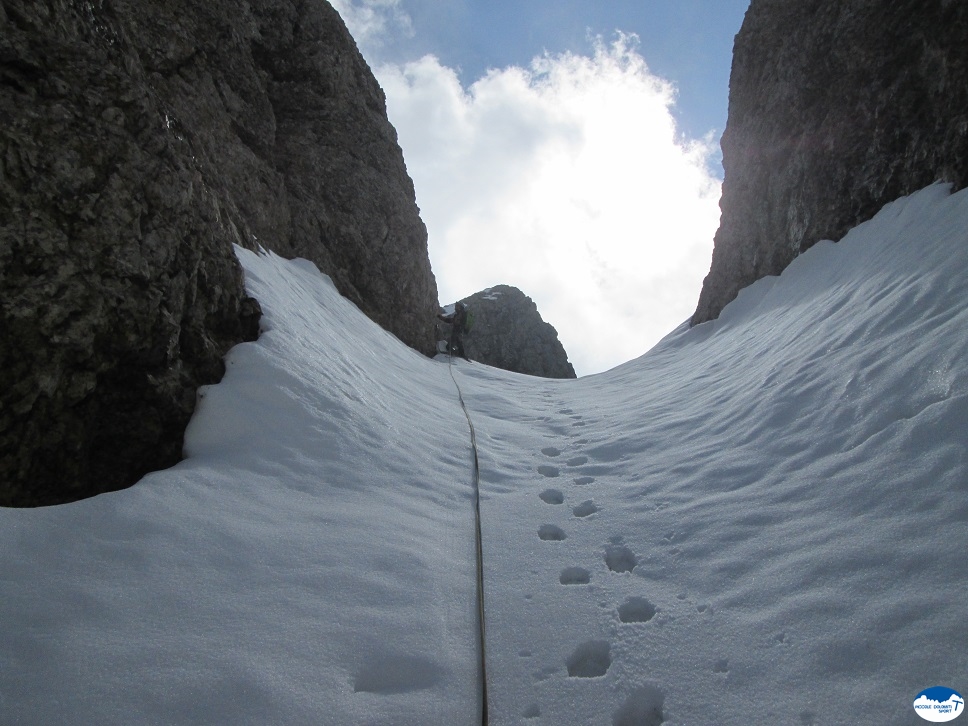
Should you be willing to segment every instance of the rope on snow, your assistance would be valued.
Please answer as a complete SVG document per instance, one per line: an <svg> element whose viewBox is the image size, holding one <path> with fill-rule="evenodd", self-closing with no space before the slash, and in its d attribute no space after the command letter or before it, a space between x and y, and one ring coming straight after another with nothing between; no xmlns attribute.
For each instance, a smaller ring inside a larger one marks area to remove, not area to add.
<svg viewBox="0 0 968 726"><path fill-rule="evenodd" d="M459 400L470 430L473 458L474 484L475 524L477 578L477 593L480 640L482 695L482 726L488 726L488 704L485 635L484 583L483 572L483 555L480 498L480 470L476 437L476 433L459 385L453 371L453 356L449 355L448 364L449 371L458 393Z"/></svg>

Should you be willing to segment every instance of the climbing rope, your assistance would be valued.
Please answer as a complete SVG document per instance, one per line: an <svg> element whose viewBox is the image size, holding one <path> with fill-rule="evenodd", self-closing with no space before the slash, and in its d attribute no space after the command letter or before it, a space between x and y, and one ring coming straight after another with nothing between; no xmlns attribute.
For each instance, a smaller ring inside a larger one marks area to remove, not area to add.
<svg viewBox="0 0 968 726"><path fill-rule="evenodd" d="M480 501L480 471L475 430L452 367L453 355L448 357L448 368L458 393L459 400L470 430L473 458L474 484L475 525L477 580L477 593L480 639L482 694L482 726L488 726L488 704L485 633L484 583L483 572L483 556Z"/></svg>

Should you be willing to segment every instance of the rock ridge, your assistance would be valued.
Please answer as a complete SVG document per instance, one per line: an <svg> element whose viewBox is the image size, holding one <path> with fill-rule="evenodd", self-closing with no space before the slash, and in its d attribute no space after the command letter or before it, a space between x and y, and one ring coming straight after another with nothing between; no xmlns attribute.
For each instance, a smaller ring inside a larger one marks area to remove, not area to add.
<svg viewBox="0 0 968 726"><path fill-rule="evenodd" d="M734 44L728 118L722 141L724 177L721 224L715 238L713 260L691 323L697 324L716 317L741 288L764 276L778 274L800 253L822 239L838 240L851 228L873 216L884 204L936 181L950 182L959 189L968 182L968 4L949 0L904 0L888 3L872 0L752 0Z"/></svg>
<svg viewBox="0 0 968 726"><path fill-rule="evenodd" d="M474 317L473 329L462 338L468 358L494 367L524 374L552 378L576 378L576 374L554 327L542 319L535 302L518 288L507 285L497 285L462 299ZM443 335L446 340L449 335L449 326L444 326Z"/></svg>
<svg viewBox="0 0 968 726"><path fill-rule="evenodd" d="M194 408L196 388L221 379L224 354L231 346L258 336L259 303L247 297L232 244L311 259L368 315L414 348L432 354L437 294L414 194L380 89L335 10L323 0L208 0L0 0L0 243L0 505L34 506L64 502L130 485L147 472L172 465L181 458L182 435Z"/></svg>

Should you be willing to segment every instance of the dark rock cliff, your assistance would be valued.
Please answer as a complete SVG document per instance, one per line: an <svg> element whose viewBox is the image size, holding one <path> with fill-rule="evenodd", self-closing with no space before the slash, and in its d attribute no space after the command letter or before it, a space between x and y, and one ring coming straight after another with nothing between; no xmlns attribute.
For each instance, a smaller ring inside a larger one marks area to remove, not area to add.
<svg viewBox="0 0 968 726"><path fill-rule="evenodd" d="M473 329L463 339L467 358L502 369L546 378L575 378L576 374L553 326L542 319L534 301L517 288L505 285L497 285L463 299L474 317ZM442 337L449 340L450 328L443 324Z"/></svg>
<svg viewBox="0 0 968 726"><path fill-rule="evenodd" d="M873 216L885 203L942 179L962 188L968 181L968 3L958 0L752 0L734 47L727 126L722 139L724 176L721 225L716 235L713 258L692 323L714 319L740 289L763 276L778 274L800 253L822 239L839 239L851 228Z"/></svg>
<svg viewBox="0 0 968 726"><path fill-rule="evenodd" d="M362 310L411 346L430 354L437 301L422 225L394 131L386 119L384 97L335 11L323 0L251 0L245 3L177 0L0 0L0 363L0 504L35 505L66 501L130 485L148 471L169 466L180 459L183 432L194 407L196 388L222 377L222 356L231 345L258 335L258 303L245 297L241 270L232 252L232 243L313 259Z"/></svg>

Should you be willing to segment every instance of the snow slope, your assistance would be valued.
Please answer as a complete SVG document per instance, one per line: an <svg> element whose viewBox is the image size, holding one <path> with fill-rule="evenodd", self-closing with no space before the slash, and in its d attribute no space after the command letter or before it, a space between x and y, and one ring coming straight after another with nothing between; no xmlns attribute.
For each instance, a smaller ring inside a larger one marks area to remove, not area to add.
<svg viewBox="0 0 968 726"><path fill-rule="evenodd" d="M890 205L839 243L815 245L782 274L747 288L716 322L674 331L645 356L606 373L569 382L530 378L456 360L452 369L474 422L481 466L490 723L497 724L917 724L912 700L930 685L968 690L968 452L968 194L937 185ZM250 289L265 308L267 333L230 353L224 382L206 389L185 440L189 459L126 490L70 505L34 510L0 510L0 724L441 724L480 723L470 438L446 359L427 361L372 325L307 263L240 252Z"/></svg>
<svg viewBox="0 0 968 726"><path fill-rule="evenodd" d="M576 383L532 382L472 367L464 399L475 414L485 485L487 585L490 641L491 680L498 723L539 712L546 723L607 723L626 695L654 687L663 694L667 724L905 724L918 722L910 704L919 691L938 682L963 691L968 684L968 457L965 447L968 424L968 192L949 198L945 187L933 187L889 206L838 244L824 243L805 254L781 276L752 285L716 322L674 332L641 359ZM596 642L612 661L603 679L568 678L567 660ZM567 539L542 541L542 527L556 526Z"/></svg>
<svg viewBox="0 0 968 726"><path fill-rule="evenodd" d="M367 320L311 263L240 251L250 289L266 310L261 339L232 349L222 383L205 389L185 438L188 459L172 469L147 476L133 488L58 507L0 512L0 724L227 724L455 724L471 722L480 700L471 477L467 425L445 367L417 354Z"/></svg>

